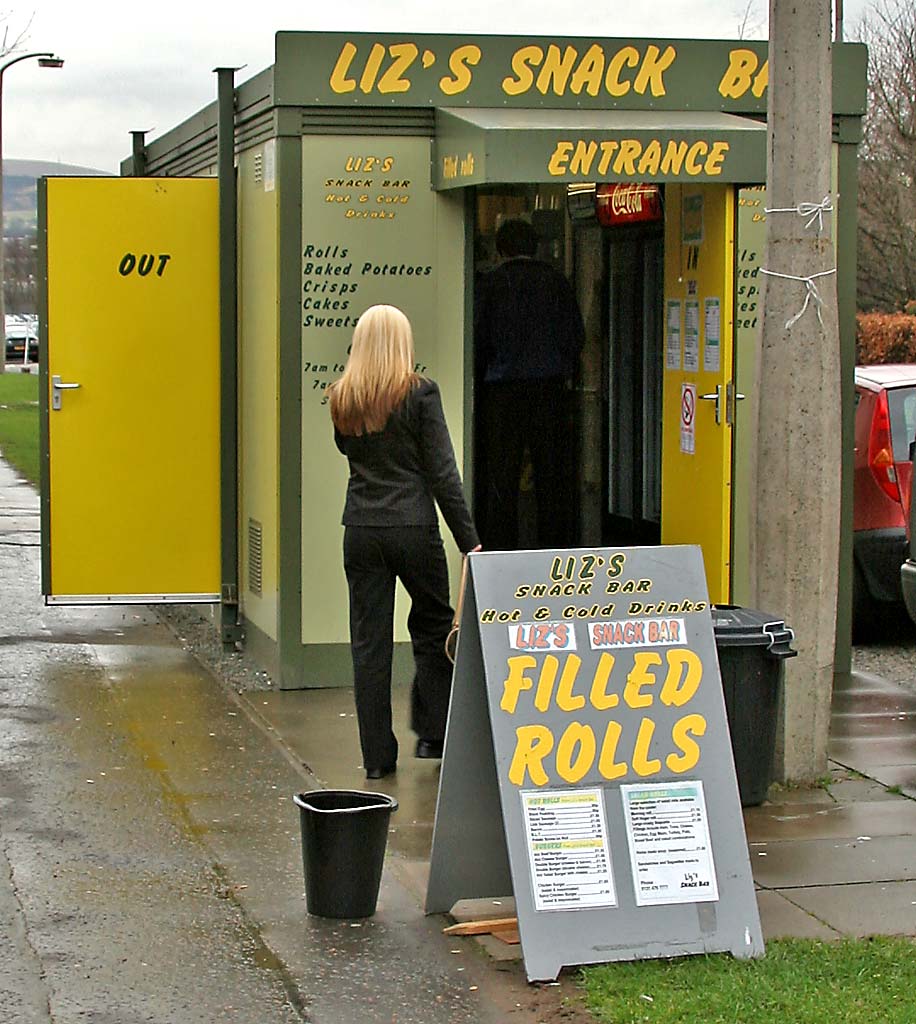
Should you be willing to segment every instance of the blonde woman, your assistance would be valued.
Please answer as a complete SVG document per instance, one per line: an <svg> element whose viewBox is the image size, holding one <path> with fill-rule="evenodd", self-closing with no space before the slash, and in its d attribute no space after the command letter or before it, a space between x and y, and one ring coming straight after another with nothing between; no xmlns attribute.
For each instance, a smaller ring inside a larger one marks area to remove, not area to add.
<svg viewBox="0 0 916 1024"><path fill-rule="evenodd" d="M392 728L391 687L395 582L399 577L412 601L408 621L415 664L411 701L411 726L418 736L415 753L420 758L441 758L452 671L443 647L452 622L446 561L436 511L437 502L461 552L480 549L478 537L465 501L437 385L414 372L415 358L411 326L405 314L393 306L376 305L363 312L354 331L351 351L343 376L327 389L336 445L349 461L350 474L344 511L344 566L349 588L350 628L356 708L366 778L379 779L396 771L398 743Z"/></svg>

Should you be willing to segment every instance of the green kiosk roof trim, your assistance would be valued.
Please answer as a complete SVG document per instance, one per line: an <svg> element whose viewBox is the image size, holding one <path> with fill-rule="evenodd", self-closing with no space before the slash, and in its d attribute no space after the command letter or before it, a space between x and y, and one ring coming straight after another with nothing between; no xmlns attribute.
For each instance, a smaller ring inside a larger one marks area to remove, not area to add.
<svg viewBox="0 0 916 1024"><path fill-rule="evenodd" d="M433 160L433 186L438 190L489 183L604 181L686 181L753 182L760 181L766 165L766 127L763 122L718 112L602 111L490 109L438 110Z"/></svg>
<svg viewBox="0 0 916 1024"><path fill-rule="evenodd" d="M765 114L768 42L722 40L423 35L278 32L275 41L275 104L279 106L319 105L328 106L538 107L594 109L717 110L734 113ZM836 115L864 114L867 52L863 44L840 44L833 46L833 106Z"/></svg>

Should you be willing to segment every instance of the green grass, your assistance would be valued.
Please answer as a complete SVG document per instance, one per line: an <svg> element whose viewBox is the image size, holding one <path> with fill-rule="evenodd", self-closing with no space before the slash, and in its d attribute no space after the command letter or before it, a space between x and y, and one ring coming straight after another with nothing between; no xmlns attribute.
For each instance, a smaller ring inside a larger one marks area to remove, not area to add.
<svg viewBox="0 0 916 1024"><path fill-rule="evenodd" d="M39 431L38 394L39 380L37 375L12 372L0 373L0 452L5 460L32 483L38 487L39 473Z"/></svg>
<svg viewBox="0 0 916 1024"><path fill-rule="evenodd" d="M582 980L588 1007L598 1020L607 1024L914 1024L916 1020L916 942L903 938L878 937L871 939L845 939L832 944L806 940L780 940L767 943L767 957L750 961L738 961L726 954L611 964L582 970Z"/></svg>

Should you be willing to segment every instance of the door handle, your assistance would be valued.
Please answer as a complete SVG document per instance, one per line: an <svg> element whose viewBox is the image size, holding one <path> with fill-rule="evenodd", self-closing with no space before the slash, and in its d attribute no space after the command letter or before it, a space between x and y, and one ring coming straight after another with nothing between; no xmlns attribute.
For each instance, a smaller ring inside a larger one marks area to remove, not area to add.
<svg viewBox="0 0 916 1024"><path fill-rule="evenodd" d="M715 391L697 396L703 401L715 401L715 421L717 425L722 423L722 385L717 385Z"/></svg>
<svg viewBox="0 0 916 1024"><path fill-rule="evenodd" d="M61 392L65 390L75 390L81 387L80 383L62 381L60 375L52 375L52 410L60 410L62 397Z"/></svg>

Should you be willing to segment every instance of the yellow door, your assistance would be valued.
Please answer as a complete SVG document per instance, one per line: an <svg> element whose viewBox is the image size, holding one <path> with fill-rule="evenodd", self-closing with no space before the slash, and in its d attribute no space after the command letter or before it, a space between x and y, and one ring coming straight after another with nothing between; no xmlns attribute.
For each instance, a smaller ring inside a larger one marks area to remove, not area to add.
<svg viewBox="0 0 916 1024"><path fill-rule="evenodd" d="M48 461L43 499L43 589L50 603L216 600L220 591L218 230L217 182L213 179L57 179L47 180L43 241L47 275L45 343L42 353L42 383L47 399L43 433Z"/></svg>
<svg viewBox="0 0 916 1024"><path fill-rule="evenodd" d="M665 350L662 476L662 542L666 544L698 544L702 547L710 598L715 603L727 603L730 597L731 469L735 394L732 382L734 202L731 185L667 185L665 195Z"/></svg>

